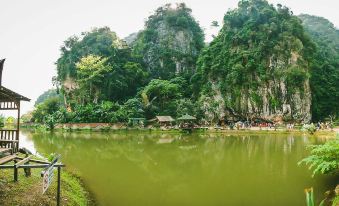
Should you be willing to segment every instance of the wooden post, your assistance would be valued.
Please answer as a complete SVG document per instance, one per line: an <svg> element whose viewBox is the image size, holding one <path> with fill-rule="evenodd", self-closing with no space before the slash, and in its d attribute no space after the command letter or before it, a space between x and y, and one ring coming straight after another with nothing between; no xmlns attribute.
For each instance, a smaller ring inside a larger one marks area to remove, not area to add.
<svg viewBox="0 0 339 206"><path fill-rule="evenodd" d="M57 184L57 206L60 206L60 199L61 185L61 167L58 167L58 171Z"/></svg>
<svg viewBox="0 0 339 206"><path fill-rule="evenodd" d="M16 165L15 163L15 167L17 168L21 165L26 164L24 165L29 165L29 162L32 157L33 156L28 156L28 154L26 154L26 156L23 160L19 161ZM27 177L31 176L31 169L29 168L24 168L25 176Z"/></svg>
<svg viewBox="0 0 339 206"><path fill-rule="evenodd" d="M18 111L17 122L17 130L16 139L18 142L16 144L16 152L20 151L19 150L19 138L20 122L20 101L18 101L17 104Z"/></svg>
<svg viewBox="0 0 339 206"><path fill-rule="evenodd" d="M14 182L17 182L18 180L18 168L16 167L14 167ZM14 161L15 165L17 162L15 159Z"/></svg>
<svg viewBox="0 0 339 206"><path fill-rule="evenodd" d="M31 175L31 169L29 168L24 168L25 175L26 177L30 177ZM25 165L29 165L29 160L26 164L25 162Z"/></svg>

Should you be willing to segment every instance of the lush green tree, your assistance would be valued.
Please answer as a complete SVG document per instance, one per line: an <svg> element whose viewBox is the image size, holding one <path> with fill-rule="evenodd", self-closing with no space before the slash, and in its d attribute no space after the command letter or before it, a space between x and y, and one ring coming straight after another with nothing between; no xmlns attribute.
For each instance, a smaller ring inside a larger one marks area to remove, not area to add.
<svg viewBox="0 0 339 206"><path fill-rule="evenodd" d="M339 66L339 30L335 28L333 24L325 18L303 14L298 16L302 21L306 31L311 37L316 44L317 50L311 69L311 82L310 80L312 91L312 108L313 120L316 121L322 120L330 116L339 116Z"/></svg>
<svg viewBox="0 0 339 206"><path fill-rule="evenodd" d="M184 98L182 99L177 100L177 103L176 114L178 117L182 116L186 114L192 115L196 114L194 112L194 106L195 106L191 100L189 99Z"/></svg>
<svg viewBox="0 0 339 206"><path fill-rule="evenodd" d="M142 65L131 56L131 50L124 41L120 40L115 33L108 28L104 27L83 33L80 37L72 37L65 42L61 49L61 56L57 62L57 69L58 73L55 79L56 85L61 88L61 92L65 95L67 104L74 108L76 104L86 104L90 102L113 101L111 102L121 101L125 101L135 95L138 87L142 86L147 83L147 78L148 74L144 70Z"/></svg>
<svg viewBox="0 0 339 206"><path fill-rule="evenodd" d="M66 40L61 48L61 57L57 61L57 71L58 73L57 80L63 83L66 79L71 78L76 78L77 74L76 63L80 62L80 59L89 55L95 55L104 57L108 57L114 60L114 55L118 53L118 50L125 47L124 42L119 39L115 33L111 31L107 26L102 28L94 29L89 32L83 32L80 37L73 36Z"/></svg>
<svg viewBox="0 0 339 206"><path fill-rule="evenodd" d="M44 123L45 118L47 115L51 115L59 110L62 106L60 103L59 98L57 97L53 97L48 99L36 106L36 107L32 114L32 121L35 122L40 123Z"/></svg>
<svg viewBox="0 0 339 206"><path fill-rule="evenodd" d="M317 174L321 174L338 173L339 171L339 137L338 137L334 140L330 140L325 143L321 145L316 145L310 146L311 151L311 155L305 158L301 161L300 160L299 164L304 164L309 165L309 169L313 169L313 175Z"/></svg>
<svg viewBox="0 0 339 206"><path fill-rule="evenodd" d="M77 76L76 81L78 84L78 88L76 89L80 95L81 101L83 103L97 103L101 92L100 88L105 78L109 73L113 69L106 64L108 58L102 58L98 56L90 55L82 58L76 65L77 71Z"/></svg>
<svg viewBox="0 0 339 206"><path fill-rule="evenodd" d="M67 115L70 117L67 122L80 123L109 123L115 120L115 112L119 110L120 106L119 104L106 101L99 104L95 104L77 105L76 106L74 110L72 113Z"/></svg>
<svg viewBox="0 0 339 206"><path fill-rule="evenodd" d="M54 114L50 114L46 115L44 119L44 123L49 130L53 130L54 129L57 122L57 121Z"/></svg>
<svg viewBox="0 0 339 206"><path fill-rule="evenodd" d="M126 117L129 118L143 118L144 116L144 108L142 103L140 99L134 98L127 100L121 108L122 110L126 111Z"/></svg>
<svg viewBox="0 0 339 206"><path fill-rule="evenodd" d="M162 115L169 115L176 116L176 112L177 102L181 97L182 99L182 93L180 89L180 85L171 82L167 80L153 79L144 89L142 92L144 95L145 101L144 99L145 105L150 104L152 104L152 108L156 108L153 110L155 110L153 115L157 114Z"/></svg>

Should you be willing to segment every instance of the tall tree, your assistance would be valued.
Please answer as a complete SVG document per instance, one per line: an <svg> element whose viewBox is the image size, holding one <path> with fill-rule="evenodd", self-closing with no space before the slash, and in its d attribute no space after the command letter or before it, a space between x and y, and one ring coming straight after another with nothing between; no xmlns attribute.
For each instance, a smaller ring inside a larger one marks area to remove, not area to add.
<svg viewBox="0 0 339 206"><path fill-rule="evenodd" d="M90 103L97 103L99 98L100 92L101 94L100 88L105 78L109 73L113 69L106 64L108 58L102 58L98 56L91 55L82 58L76 65L77 71L77 80L78 86L77 90L78 90L83 103L85 102Z"/></svg>

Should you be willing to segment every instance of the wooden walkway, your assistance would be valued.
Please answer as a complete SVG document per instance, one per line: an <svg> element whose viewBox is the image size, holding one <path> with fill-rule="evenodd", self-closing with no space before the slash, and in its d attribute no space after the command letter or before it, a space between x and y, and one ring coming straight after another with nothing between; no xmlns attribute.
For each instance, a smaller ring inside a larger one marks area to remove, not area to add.
<svg viewBox="0 0 339 206"><path fill-rule="evenodd" d="M0 154L7 153L5 152L10 152L13 150L10 148L0 148Z"/></svg>
<svg viewBox="0 0 339 206"><path fill-rule="evenodd" d="M16 158L16 155L8 155L10 156L6 156L0 159L0 165L6 164L6 163L10 162Z"/></svg>

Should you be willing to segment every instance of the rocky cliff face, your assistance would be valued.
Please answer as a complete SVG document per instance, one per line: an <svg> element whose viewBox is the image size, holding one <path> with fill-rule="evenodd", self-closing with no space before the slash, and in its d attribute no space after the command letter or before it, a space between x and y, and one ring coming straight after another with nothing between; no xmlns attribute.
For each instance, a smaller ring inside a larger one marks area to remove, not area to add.
<svg viewBox="0 0 339 206"><path fill-rule="evenodd" d="M212 104L217 102L217 105L214 109L206 110L205 114L209 117L213 117L211 110L218 115L215 119L234 119L238 120L251 119L263 119L278 122L292 120L298 120L302 122L309 122L311 119L311 113L310 109L311 105L311 93L308 79L304 81L301 87L289 94L288 87L284 78L274 78L260 85L256 88L250 89L246 87L241 87L239 90L239 94L235 94L231 91L222 91L219 84L213 81L210 81L211 85L212 95L205 94L213 98ZM211 107L209 101L205 101L205 107ZM257 81L260 82L259 78Z"/></svg>
<svg viewBox="0 0 339 206"><path fill-rule="evenodd" d="M309 79L305 80L297 90L290 93L288 86L284 78L274 78L262 84L259 84L257 88L252 88L242 87L238 88L238 94L236 94L232 91L223 91L219 82L217 81L209 80L211 87L211 92L205 94L200 97L202 102L204 102L204 106L211 109L205 110L205 115L210 118L220 119L237 119L235 120L254 119L259 118L278 122L292 120L298 120L302 122L309 122L311 119L311 94L309 82ZM213 100L205 101L206 96L211 98ZM213 108L211 108L213 103L217 105ZM213 113L218 115L214 117ZM259 78L256 82L260 82Z"/></svg>
<svg viewBox="0 0 339 206"><path fill-rule="evenodd" d="M146 23L145 30L139 33L138 37L133 46L134 52L142 57L150 72L153 78L171 79L175 74L187 73L192 74L195 69L195 63L199 53L203 46L203 40L204 36L202 31L198 24L191 15L191 10L187 8L184 4L179 4L176 8L172 8L171 5L167 5L158 9L154 15L150 16Z"/></svg>
<svg viewBox="0 0 339 206"><path fill-rule="evenodd" d="M195 78L198 84L202 85L199 95L200 102L204 102L202 107L207 118L214 121L225 119L233 120L258 119L264 119L274 121L283 121L293 120L307 122L311 120L311 94L309 82L309 65L311 49L311 45L308 39L304 34L300 21L290 13L288 9L280 7L276 9L265 1L255 0L238 4L239 8L226 14L224 18L225 23L219 34L202 54L199 59L199 68Z"/></svg>
<svg viewBox="0 0 339 206"><path fill-rule="evenodd" d="M193 32L189 30L184 29L180 30L176 30L169 25L165 21L161 21L157 23L156 29L157 37L152 46L146 51L144 61L145 59L146 64L150 66L149 70L163 70L170 65L170 73L175 73L177 74L187 70L194 71L195 65L190 62L191 58L196 58L198 53L197 48L193 47L192 43L193 41ZM161 52L164 51L164 53Z"/></svg>

